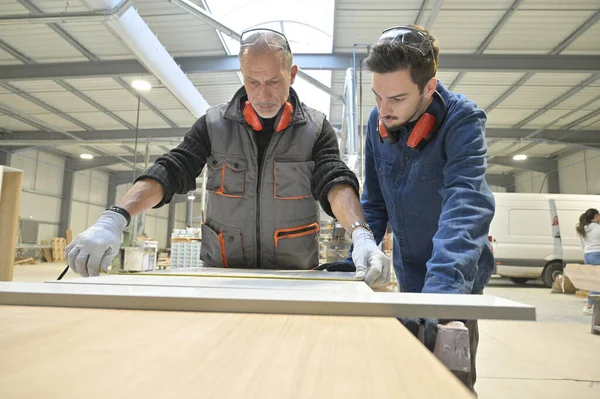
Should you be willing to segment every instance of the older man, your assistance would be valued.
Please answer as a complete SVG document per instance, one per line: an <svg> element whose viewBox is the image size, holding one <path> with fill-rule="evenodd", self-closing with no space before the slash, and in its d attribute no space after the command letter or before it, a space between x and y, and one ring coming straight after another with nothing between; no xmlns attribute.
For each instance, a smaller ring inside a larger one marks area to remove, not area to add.
<svg viewBox="0 0 600 399"><path fill-rule="evenodd" d="M105 211L95 224L76 238L66 250L70 268L83 276L98 275L100 269L106 269L119 249L122 231L134 215L152 207L159 207L169 202L175 193L183 194L195 189L195 180L204 167L208 167L207 189L208 193L207 219L202 226L201 259L206 266L219 267L279 269L310 269L318 267L319 202L326 213L337 218L344 228L351 234L354 246L353 258L356 266L356 277L375 287L389 282L390 260L379 250L361 209L358 197L358 180L341 160L335 132L323 114L303 104L291 86L297 73L288 41L281 33L265 29L255 29L242 33L239 57L244 84L228 103L212 107L193 126L179 146L158 159L145 173L138 177L135 184L119 203Z"/></svg>

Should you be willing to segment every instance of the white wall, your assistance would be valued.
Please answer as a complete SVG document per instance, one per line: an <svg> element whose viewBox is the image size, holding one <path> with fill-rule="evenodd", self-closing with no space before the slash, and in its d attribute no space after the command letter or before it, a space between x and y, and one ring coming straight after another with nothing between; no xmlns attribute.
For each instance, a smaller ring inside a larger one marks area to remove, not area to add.
<svg viewBox="0 0 600 399"><path fill-rule="evenodd" d="M20 203L20 218L40 221L37 242L39 243L43 240L49 241L58 235L63 177L65 163L64 158L36 150L12 153L10 166L18 169L23 170L23 188Z"/></svg>
<svg viewBox="0 0 600 399"><path fill-rule="evenodd" d="M91 169L75 173L73 181L73 198L69 225L74 237L82 232L95 223L102 213L106 208L109 178L109 174L104 172Z"/></svg>
<svg viewBox="0 0 600 399"><path fill-rule="evenodd" d="M521 171L516 173L515 174L515 192L520 193L548 193L548 180L545 174L543 173L531 171Z"/></svg>
<svg viewBox="0 0 600 399"><path fill-rule="evenodd" d="M494 192L507 192L507 189L505 187L494 185L489 185L491 191Z"/></svg>
<svg viewBox="0 0 600 399"><path fill-rule="evenodd" d="M600 194L600 151L585 150L577 153L558 158L559 176L559 181L561 193L578 194Z"/></svg>

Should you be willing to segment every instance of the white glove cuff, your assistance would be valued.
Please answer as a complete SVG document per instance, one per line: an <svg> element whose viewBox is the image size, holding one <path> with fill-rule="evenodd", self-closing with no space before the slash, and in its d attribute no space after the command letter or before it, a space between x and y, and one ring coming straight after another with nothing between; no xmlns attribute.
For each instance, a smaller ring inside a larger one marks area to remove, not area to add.
<svg viewBox="0 0 600 399"><path fill-rule="evenodd" d="M363 228L357 228L353 231L352 236L352 242L355 243L358 241L369 240L375 241L373 236L372 233L367 230Z"/></svg>
<svg viewBox="0 0 600 399"><path fill-rule="evenodd" d="M97 223L101 223L102 224L107 223L113 226L117 226L121 232L124 230L127 225L127 219L119 213L112 211L106 210L102 212L102 213Z"/></svg>

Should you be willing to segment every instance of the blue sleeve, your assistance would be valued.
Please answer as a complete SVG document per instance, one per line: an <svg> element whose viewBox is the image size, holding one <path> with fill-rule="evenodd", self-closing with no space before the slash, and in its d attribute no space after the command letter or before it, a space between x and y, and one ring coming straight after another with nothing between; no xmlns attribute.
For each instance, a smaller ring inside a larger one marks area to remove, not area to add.
<svg viewBox="0 0 600 399"><path fill-rule="evenodd" d="M373 142L378 139L372 135L378 135L377 127L378 113L376 107L370 115L365 136L366 136L364 174L363 192L361 198L361 204L367 221L374 234L376 242L379 244L383 237L387 228L388 218L387 210L381 189L377 172L375 158L373 148Z"/></svg>
<svg viewBox="0 0 600 399"><path fill-rule="evenodd" d="M487 148L484 135L486 117L483 111L477 110L459 118L455 125L449 130L444 139L447 161L444 170L444 186L440 191L442 198L442 208L437 231L433 238L433 250L431 258L427 263L427 272L422 293L470 293L478 267L478 261L488 239L489 227L494 214L495 205L493 196L485 181Z"/></svg>

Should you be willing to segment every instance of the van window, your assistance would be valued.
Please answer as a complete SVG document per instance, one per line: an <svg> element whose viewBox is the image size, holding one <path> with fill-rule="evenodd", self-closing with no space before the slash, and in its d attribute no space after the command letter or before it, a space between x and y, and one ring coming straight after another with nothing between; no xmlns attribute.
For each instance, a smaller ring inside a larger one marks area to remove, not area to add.
<svg viewBox="0 0 600 399"><path fill-rule="evenodd" d="M536 210L532 209L511 209L509 212L509 235L514 236L525 236L548 237L552 237L551 215L549 209L540 209Z"/></svg>

